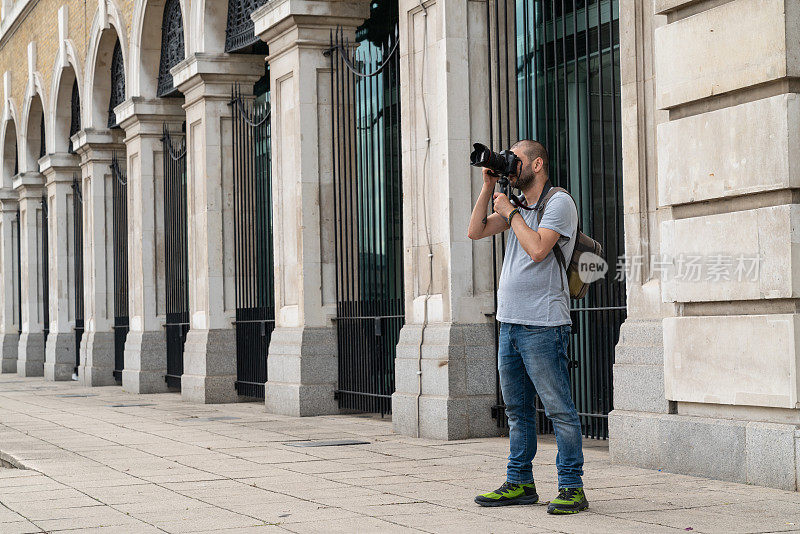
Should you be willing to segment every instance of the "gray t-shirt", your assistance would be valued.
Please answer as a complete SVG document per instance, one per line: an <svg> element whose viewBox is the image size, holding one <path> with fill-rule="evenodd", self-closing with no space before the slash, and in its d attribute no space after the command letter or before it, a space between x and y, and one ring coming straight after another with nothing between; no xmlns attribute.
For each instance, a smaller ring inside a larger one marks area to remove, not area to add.
<svg viewBox="0 0 800 534"><path fill-rule="evenodd" d="M508 234L508 240L498 290L498 301L497 320L502 322L535 326L555 326L571 324L569 309L569 290L565 271L558 263L552 250L541 262L534 262L523 248L512 229ZM548 228L561 234L558 243L568 263L572 255L577 231L578 216L575 203L567 193L557 192L547 201L541 223L537 224L538 210L519 210L527 225L534 230Z"/></svg>

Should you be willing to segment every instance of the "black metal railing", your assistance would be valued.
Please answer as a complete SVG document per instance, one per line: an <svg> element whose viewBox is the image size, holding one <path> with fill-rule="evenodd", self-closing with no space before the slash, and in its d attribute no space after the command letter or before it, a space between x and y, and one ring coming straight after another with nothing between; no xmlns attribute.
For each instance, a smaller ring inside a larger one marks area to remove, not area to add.
<svg viewBox="0 0 800 534"><path fill-rule="evenodd" d="M73 220L73 249L75 301L74 327L75 337L75 373L77 374L80 363L80 348L84 330L84 287L83 278L84 274L83 263L83 202L81 190L81 183L77 177L73 175L72 190Z"/></svg>
<svg viewBox="0 0 800 534"><path fill-rule="evenodd" d="M41 273L42 293L43 327L43 353L46 361L46 347L50 329L49 300L49 232L48 222L49 220L48 201L46 195L43 195L41 201L41 236L41 261L42 269Z"/></svg>
<svg viewBox="0 0 800 534"><path fill-rule="evenodd" d="M16 267L16 289L17 311L17 325L18 333L22 334L22 308L21 259L21 233L22 225L20 208L18 207L16 215L16 249L15 253Z"/></svg>
<svg viewBox="0 0 800 534"><path fill-rule="evenodd" d="M164 152L164 218L165 240L166 337L167 351L167 371L165 379L169 387L180 388L183 371L184 345L189 328L188 253L187 224L187 164L185 135L170 133L165 124L162 140Z"/></svg>
<svg viewBox="0 0 800 534"><path fill-rule="evenodd" d="M252 13L259 7L265 4L267 0L228 0L228 4L225 47L225 52L233 52L241 50L260 41L260 38L254 34L254 23L251 17Z"/></svg>
<svg viewBox="0 0 800 534"><path fill-rule="evenodd" d="M128 307L129 303L128 258L128 219L127 196L127 178L125 172L121 169L117 155L113 153L111 166L112 176L113 245L114 275L114 339L115 365L113 373L116 380L121 383L124 366L124 351L125 343L129 329L129 316Z"/></svg>
<svg viewBox="0 0 800 534"><path fill-rule="evenodd" d="M233 89L231 101L233 120L234 218L236 281L236 321L237 374L236 389L240 395L263 398L267 372L268 349L275 322L273 241L272 226L271 161L271 119L269 91L254 100L243 98L240 88L236 85Z"/></svg>
<svg viewBox="0 0 800 534"><path fill-rule="evenodd" d="M486 5L490 46L491 110L492 142L496 148L506 148L518 138L538 138L550 152L550 176L554 184L568 189L576 200L584 231L602 242L610 270L604 279L593 284L586 299L572 302L573 334L570 345L572 390L585 437L608 438L607 414L613 409L612 371L615 347L626 310L625 285L617 271L617 258L623 254L622 193L621 161L618 3L610 0L493 0ZM552 425L545 415L541 402L537 399L539 432L552 432ZM506 425L502 397L498 383L495 416L499 425ZM502 262L504 238L499 236L494 246L496 274Z"/></svg>
<svg viewBox="0 0 800 534"><path fill-rule="evenodd" d="M333 117L334 191L338 352L339 368L337 396L341 408L384 414L391 413L391 396L394 391L394 362L399 334L404 322L402 223L402 199L400 135L399 62L396 29L379 42L363 40L357 49L343 39L341 31L332 36L330 50Z"/></svg>

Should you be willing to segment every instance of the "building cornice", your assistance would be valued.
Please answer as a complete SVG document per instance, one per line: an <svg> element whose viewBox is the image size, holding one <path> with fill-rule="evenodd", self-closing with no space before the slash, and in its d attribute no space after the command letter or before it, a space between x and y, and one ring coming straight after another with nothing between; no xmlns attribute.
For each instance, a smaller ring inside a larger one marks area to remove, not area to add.
<svg viewBox="0 0 800 534"><path fill-rule="evenodd" d="M38 4L39 0L17 0L14 4L10 12L0 23L0 49L2 49L14 34L36 5Z"/></svg>

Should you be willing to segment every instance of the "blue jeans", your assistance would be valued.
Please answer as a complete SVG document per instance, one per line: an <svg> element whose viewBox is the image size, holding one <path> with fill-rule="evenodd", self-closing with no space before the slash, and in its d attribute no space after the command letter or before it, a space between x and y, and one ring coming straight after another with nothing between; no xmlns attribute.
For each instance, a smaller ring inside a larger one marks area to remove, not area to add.
<svg viewBox="0 0 800 534"><path fill-rule="evenodd" d="M567 351L570 329L569 325L551 327L531 326L500 323L498 363L502 392L509 424L510 440L510 451L507 468L507 481L513 483L529 483L533 481L532 462L537 450L537 434L535 396L538 392L547 416L553 421L558 450L556 461L559 487L582 487L583 461L581 424L571 394L568 366L569 362Z"/></svg>

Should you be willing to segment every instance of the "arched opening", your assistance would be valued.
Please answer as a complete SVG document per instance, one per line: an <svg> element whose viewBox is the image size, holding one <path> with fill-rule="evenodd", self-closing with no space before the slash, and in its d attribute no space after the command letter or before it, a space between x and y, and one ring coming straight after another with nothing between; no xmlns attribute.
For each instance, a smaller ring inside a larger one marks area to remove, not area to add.
<svg viewBox="0 0 800 534"><path fill-rule="evenodd" d="M53 149L54 153L74 153L71 137L81 129L81 101L78 81L73 68L69 66L63 69L56 94L56 102L54 108L55 118L54 122Z"/></svg>
<svg viewBox="0 0 800 534"><path fill-rule="evenodd" d="M112 27L101 34L94 67L94 75L91 88L92 126L99 128L104 127L113 128L118 127L114 108L126 99L126 77L123 50L115 29Z"/></svg>
<svg viewBox="0 0 800 534"><path fill-rule="evenodd" d="M28 114L26 130L25 171L32 172L39 172L39 167L38 160L46 154L44 116L42 102L39 96L35 95L31 101Z"/></svg>
<svg viewBox="0 0 800 534"><path fill-rule="evenodd" d="M16 131L16 126L13 120L6 121L5 139L3 149L3 185L10 189L13 177L19 173L18 156L18 147Z"/></svg>
<svg viewBox="0 0 800 534"><path fill-rule="evenodd" d="M183 21L180 0L167 0L163 10L162 23L161 49L157 85L157 97L175 96L178 92L173 83L173 77L169 70L185 58Z"/></svg>

